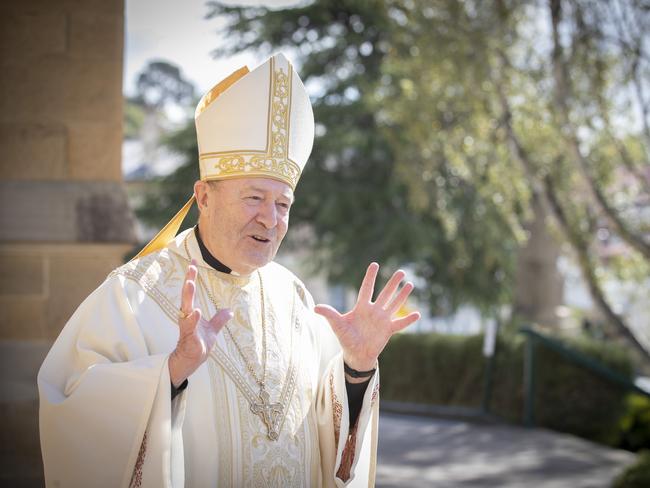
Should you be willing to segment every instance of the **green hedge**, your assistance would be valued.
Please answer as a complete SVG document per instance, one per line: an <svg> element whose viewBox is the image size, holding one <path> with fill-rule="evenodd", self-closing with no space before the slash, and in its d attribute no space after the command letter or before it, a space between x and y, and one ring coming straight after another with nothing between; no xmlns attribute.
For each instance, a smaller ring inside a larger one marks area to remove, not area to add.
<svg viewBox="0 0 650 488"><path fill-rule="evenodd" d="M437 334L401 334L394 337L381 356L382 399L449 406L480 407L482 402L485 361L482 352L483 335L457 336ZM619 420L627 410L626 399L629 392L568 361L557 353L538 344L536 362L537 366L535 408L536 424L556 430L570 433L610 445L618 445L621 435ZM521 422L523 409L523 363L524 339L522 335L498 337L490 411L510 421ZM607 344L583 340L569 342L569 346L602 363L625 377L631 377L632 365L624 350Z"/></svg>
<svg viewBox="0 0 650 488"><path fill-rule="evenodd" d="M650 398L639 394L632 394L627 396L626 401L626 410L620 421L620 438L618 446L631 451L638 451L642 449L650 449Z"/></svg>
<svg viewBox="0 0 650 488"><path fill-rule="evenodd" d="M639 453L637 461L626 469L613 483L612 488L646 488L650 486L650 451L645 450Z"/></svg>

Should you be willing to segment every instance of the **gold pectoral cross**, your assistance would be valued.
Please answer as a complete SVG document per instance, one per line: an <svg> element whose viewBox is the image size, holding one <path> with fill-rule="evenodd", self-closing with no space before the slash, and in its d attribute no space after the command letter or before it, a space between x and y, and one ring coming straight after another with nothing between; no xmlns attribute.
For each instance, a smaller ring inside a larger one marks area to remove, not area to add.
<svg viewBox="0 0 650 488"><path fill-rule="evenodd" d="M259 395L259 402L250 404L251 411L262 419L267 428L267 435L269 439L274 441L278 439L279 435L279 419L283 409L282 403L270 403L270 398L268 393L261 387Z"/></svg>

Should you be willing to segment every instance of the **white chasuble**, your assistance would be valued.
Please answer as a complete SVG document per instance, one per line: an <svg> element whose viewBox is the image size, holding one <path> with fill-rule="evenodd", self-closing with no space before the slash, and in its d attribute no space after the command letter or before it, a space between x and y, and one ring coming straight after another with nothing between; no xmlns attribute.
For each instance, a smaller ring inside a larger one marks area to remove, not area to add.
<svg viewBox="0 0 650 488"><path fill-rule="evenodd" d="M270 263L248 277L217 272L203 261L192 229L181 233L168 247L118 268L78 308L49 352L39 373L41 443L47 486L74 487L295 487L374 486L378 414L378 372L370 381L356 425L350 427L342 357L338 343L325 320L313 313L313 301L302 283L281 265ZM177 319L181 288L190 258L196 259L199 271L195 304L208 319L219 308L229 308L235 316L221 332L208 360L189 377L189 386L172 401L167 359L178 339ZM263 400L254 375L264 379L266 396ZM264 343L263 324L266 330L266 350Z"/></svg>

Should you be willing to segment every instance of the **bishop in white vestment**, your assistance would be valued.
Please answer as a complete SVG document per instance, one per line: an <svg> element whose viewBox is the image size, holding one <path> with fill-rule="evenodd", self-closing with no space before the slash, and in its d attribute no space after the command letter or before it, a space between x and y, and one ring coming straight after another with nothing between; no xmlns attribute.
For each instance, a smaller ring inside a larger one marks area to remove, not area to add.
<svg viewBox="0 0 650 488"><path fill-rule="evenodd" d="M207 93L198 105L196 117L201 175L192 199L135 259L114 271L78 308L51 349L39 373L41 444L47 485L65 487L295 487L374 486L376 460L379 377L376 360L391 334L417 320L417 312L401 318L394 316L413 288L409 282L397 290L405 274L396 272L373 302L372 298L378 265L369 266L354 309L345 314L315 303L301 281L272 259L286 231L295 186L310 152L313 139L313 114L303 85L286 58L277 54L252 72L240 69ZM194 198L201 212L198 226L174 236ZM362 392L352 399L351 391Z"/></svg>

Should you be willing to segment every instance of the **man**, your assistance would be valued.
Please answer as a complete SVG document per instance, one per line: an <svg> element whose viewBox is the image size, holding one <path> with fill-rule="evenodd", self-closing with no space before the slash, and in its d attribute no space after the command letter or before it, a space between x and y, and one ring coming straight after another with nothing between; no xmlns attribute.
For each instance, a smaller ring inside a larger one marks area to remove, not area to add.
<svg viewBox="0 0 650 488"><path fill-rule="evenodd" d="M201 180L194 184L194 197L134 260L114 271L80 306L61 333L39 372L41 441L47 485L71 487L104 486L193 487L236 486L371 486L374 482L378 411L377 357L392 334L419 319L417 312L398 319L394 316L414 288L410 282L399 288L405 273L397 271L373 303L372 299L378 264L371 264L360 288L358 302L350 312L343 314L326 305L315 306L303 284L290 272L272 261L286 232L295 186L312 148L314 125L308 95L292 67L282 55L276 55L250 73L245 68L232 74L204 96L196 110ZM173 237L194 199L200 211L198 226Z"/></svg>

